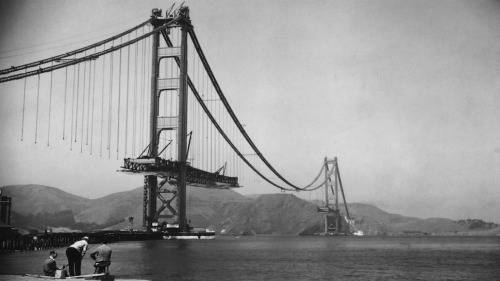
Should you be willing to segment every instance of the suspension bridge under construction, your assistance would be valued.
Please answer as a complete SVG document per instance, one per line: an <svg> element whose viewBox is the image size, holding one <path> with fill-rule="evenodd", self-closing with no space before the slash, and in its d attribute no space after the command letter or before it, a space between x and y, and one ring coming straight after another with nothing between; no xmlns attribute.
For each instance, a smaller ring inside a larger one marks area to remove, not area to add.
<svg viewBox="0 0 500 281"><path fill-rule="evenodd" d="M350 217L346 202L337 158L325 158L317 175L305 186L293 183L281 174L267 159L254 142L233 110L209 64L194 30L188 7L182 6L177 8L172 7L163 13L161 9L154 9L149 19L114 36L75 50L29 63L0 69L0 85L7 85L22 98L20 140L34 137L34 142L49 146L66 146L71 150L111 159L124 159L120 172L144 177L143 209L144 228L151 232L161 221L173 225L178 233L192 233L186 210L186 186L226 189L239 187L246 168L270 185L283 191L312 191L324 189L324 204L317 210L324 214L325 222L324 232L332 234L348 234ZM345 217L340 214L339 200L343 201Z"/></svg>

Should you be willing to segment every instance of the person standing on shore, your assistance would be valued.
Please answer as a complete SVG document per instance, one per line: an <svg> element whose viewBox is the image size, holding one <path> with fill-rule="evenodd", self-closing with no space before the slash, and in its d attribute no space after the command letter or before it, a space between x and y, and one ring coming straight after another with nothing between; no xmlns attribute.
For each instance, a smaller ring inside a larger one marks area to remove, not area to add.
<svg viewBox="0 0 500 281"><path fill-rule="evenodd" d="M66 255L68 260L69 270L69 275L72 276L77 276L81 275L81 263L82 259L86 252L88 247L88 243L89 237L85 235L82 239L76 242L69 246L66 250Z"/></svg>

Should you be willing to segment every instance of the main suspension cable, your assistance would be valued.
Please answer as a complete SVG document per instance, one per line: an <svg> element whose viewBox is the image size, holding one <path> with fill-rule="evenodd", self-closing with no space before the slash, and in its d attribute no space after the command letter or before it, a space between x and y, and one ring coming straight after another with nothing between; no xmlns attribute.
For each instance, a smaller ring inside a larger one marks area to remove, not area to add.
<svg viewBox="0 0 500 281"><path fill-rule="evenodd" d="M206 105L203 101L202 97L200 96L193 83L189 77L187 77L187 81L190 88L197 100L200 105L208 117L216 128L226 141L231 147L246 164L256 173L262 178L269 183L274 186L283 190L293 191L294 190L279 185L269 179L254 167L238 149L232 142L217 122ZM166 42L169 47L172 47L173 45L165 31L161 31L162 35ZM177 64L180 65L180 60L177 58L175 58Z"/></svg>
<svg viewBox="0 0 500 281"><path fill-rule="evenodd" d="M20 70L29 68L52 62L75 55L107 43L123 36L149 23L150 21L148 18L148 20L121 33L98 42L69 52L41 60L25 64L18 66L12 66L12 67L0 70L0 75L13 72Z"/></svg>
<svg viewBox="0 0 500 281"><path fill-rule="evenodd" d="M162 31L176 23L172 21L155 29L150 32L135 38L129 41L94 54L66 61L58 64L51 67L39 68L35 70L29 71L25 73L15 74L5 77L0 77L0 83L16 80L31 76L37 75L43 73L52 71L72 65L82 63L80 62L91 60L106 54L117 50L127 46L135 43L148 37L156 32Z"/></svg>
<svg viewBox="0 0 500 281"><path fill-rule="evenodd" d="M199 56L212 83L225 107L234 122L242 134L254 151L259 157L274 174L280 179L288 185L298 190L303 190L304 188L291 183L280 174L267 160L253 142L242 125L239 121L235 114L224 95L214 75L202 50L195 33L193 28L188 28L188 32L191 38L193 44L196 49Z"/></svg>

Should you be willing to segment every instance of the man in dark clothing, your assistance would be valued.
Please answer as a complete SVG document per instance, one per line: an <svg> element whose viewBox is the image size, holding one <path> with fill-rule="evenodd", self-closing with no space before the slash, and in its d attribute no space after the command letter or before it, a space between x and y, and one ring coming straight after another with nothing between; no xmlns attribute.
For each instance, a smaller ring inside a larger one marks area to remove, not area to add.
<svg viewBox="0 0 500 281"><path fill-rule="evenodd" d="M72 276L77 276L81 275L81 261L87 250L89 237L85 236L81 240L74 243L66 249L66 255L68 260L69 270L69 275Z"/></svg>
<svg viewBox="0 0 500 281"><path fill-rule="evenodd" d="M107 241L104 240L100 246L93 251L90 255L91 258L95 260L95 269L96 267L95 273L104 273L108 270L105 269L108 268L111 262L111 256L112 252L111 248L107 245Z"/></svg>
<svg viewBox="0 0 500 281"><path fill-rule="evenodd" d="M45 276L50 276L54 277L56 272L56 270L61 269L57 267L55 259L57 258L57 253L54 251L50 251L50 253L49 258L45 260L43 268L43 273L44 271ZM61 268L64 269L64 266Z"/></svg>

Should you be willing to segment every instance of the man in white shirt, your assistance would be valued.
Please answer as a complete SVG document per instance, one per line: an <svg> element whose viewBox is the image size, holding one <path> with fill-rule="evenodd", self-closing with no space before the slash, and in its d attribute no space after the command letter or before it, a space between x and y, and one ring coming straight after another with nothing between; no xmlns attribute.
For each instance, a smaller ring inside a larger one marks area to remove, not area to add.
<svg viewBox="0 0 500 281"><path fill-rule="evenodd" d="M77 276L81 275L81 261L87 250L89 237L85 235L82 239L76 242L69 246L66 250L66 255L68 260L69 270L69 275L72 276Z"/></svg>

